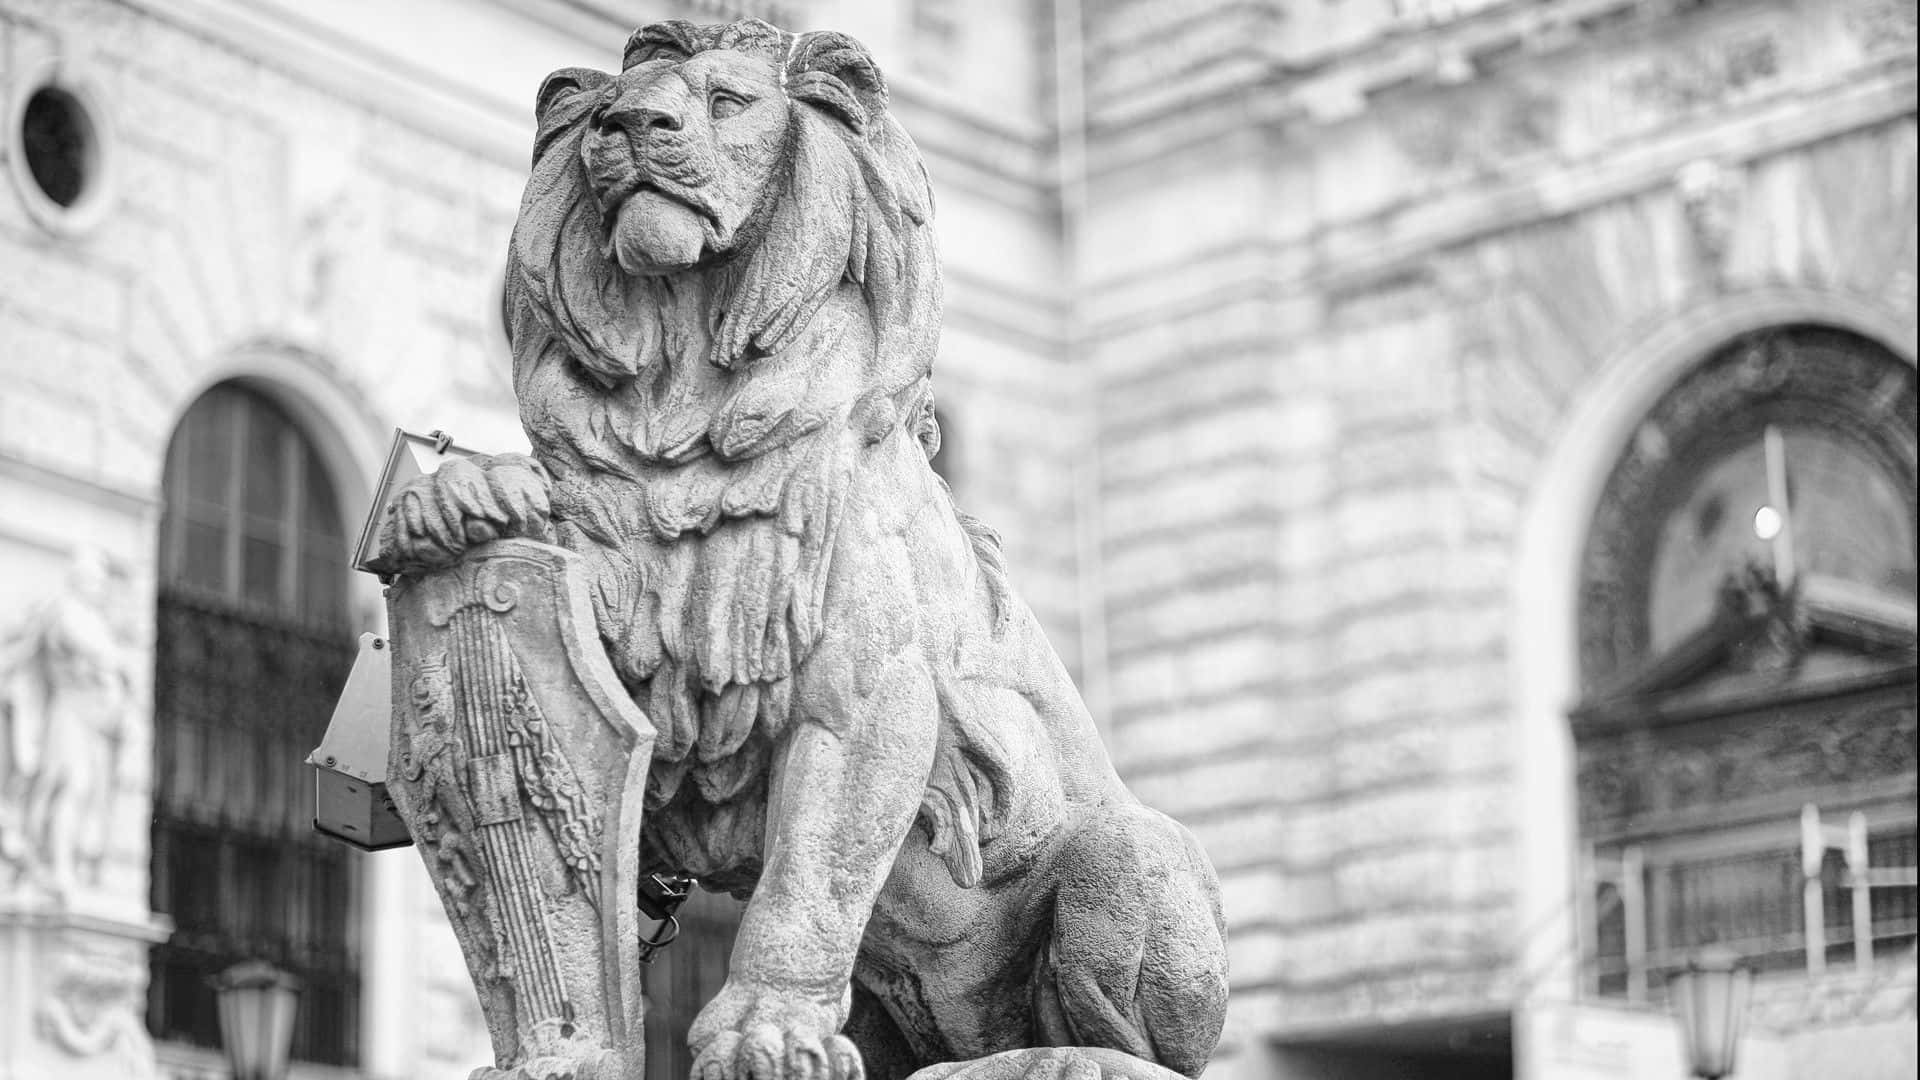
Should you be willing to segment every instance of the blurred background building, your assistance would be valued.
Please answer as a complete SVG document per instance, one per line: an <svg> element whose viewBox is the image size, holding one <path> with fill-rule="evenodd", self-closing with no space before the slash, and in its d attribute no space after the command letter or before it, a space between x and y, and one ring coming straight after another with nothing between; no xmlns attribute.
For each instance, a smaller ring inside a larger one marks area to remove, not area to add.
<svg viewBox="0 0 1920 1080"><path fill-rule="evenodd" d="M668 16L848 30L877 54L936 185L949 295L939 385L946 471L963 505L1005 532L1013 575L1082 685L1129 783L1198 833L1223 875L1234 962L1230 1024L1210 1077L1654 1079L1685 1075L1663 985L1695 945L1725 943L1760 971L1740 1078L1911 1077L1915 1068L1916 34L1911 0L409 0L0 0L0 749L0 1077L221 1077L209 973L262 957L304 978L296 1077L447 1078L487 1059L485 1032L457 950L414 854L357 855L312 837L306 768L361 630L383 625L378 585L344 566L393 428L444 429L475 449L520 448L499 309L504 250L530 153L532 91L558 66L613 67L632 28ZM676 1033L724 968L729 905L711 900L649 980L658 1002L654 1076L686 1075Z"/></svg>

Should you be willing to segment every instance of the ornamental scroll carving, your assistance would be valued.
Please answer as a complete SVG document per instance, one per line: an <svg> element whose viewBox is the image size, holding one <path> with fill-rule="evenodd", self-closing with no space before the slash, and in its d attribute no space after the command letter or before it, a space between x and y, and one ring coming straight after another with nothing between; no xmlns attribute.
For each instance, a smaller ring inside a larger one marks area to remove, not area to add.
<svg viewBox="0 0 1920 1080"><path fill-rule="evenodd" d="M1703 724L1691 732L1639 731L1583 741L1579 752L1578 785L1583 826L1592 834L1604 834L1676 815L1784 793L1813 792L1915 773L1916 711L1910 699L1905 702L1846 702L1810 705L1758 719L1746 718Z"/></svg>
<svg viewBox="0 0 1920 1080"><path fill-rule="evenodd" d="M152 1043L139 1017L144 1005L146 974L143 951L116 946L84 946L72 940L53 962L50 982L34 1014L39 1033L67 1056L106 1062L125 1080L151 1080L156 1074Z"/></svg>

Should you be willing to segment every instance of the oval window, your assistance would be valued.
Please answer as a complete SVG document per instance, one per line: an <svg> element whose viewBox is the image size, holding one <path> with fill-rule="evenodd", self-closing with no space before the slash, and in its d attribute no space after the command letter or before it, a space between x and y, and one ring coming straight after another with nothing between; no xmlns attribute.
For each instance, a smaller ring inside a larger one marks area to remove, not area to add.
<svg viewBox="0 0 1920 1080"><path fill-rule="evenodd" d="M110 162L106 123L93 95L80 86L43 77L20 84L26 89L15 99L9 131L9 170L28 212L40 225L58 233L75 233L91 226L104 215L109 194Z"/></svg>

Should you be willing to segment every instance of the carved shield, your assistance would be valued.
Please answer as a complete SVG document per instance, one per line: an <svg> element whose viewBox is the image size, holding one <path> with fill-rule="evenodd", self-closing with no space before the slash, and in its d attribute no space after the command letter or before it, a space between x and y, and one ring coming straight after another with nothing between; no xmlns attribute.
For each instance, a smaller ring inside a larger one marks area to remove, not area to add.
<svg viewBox="0 0 1920 1080"><path fill-rule="evenodd" d="M655 729L621 686L599 642L580 557L557 547L525 540L504 540L477 547L455 568L397 580L389 591L394 706L388 785L398 811L412 833L456 931L493 1036L497 1065L504 1070L546 1058L579 1062L583 1075L639 1077L642 1012L635 891L641 812Z"/></svg>

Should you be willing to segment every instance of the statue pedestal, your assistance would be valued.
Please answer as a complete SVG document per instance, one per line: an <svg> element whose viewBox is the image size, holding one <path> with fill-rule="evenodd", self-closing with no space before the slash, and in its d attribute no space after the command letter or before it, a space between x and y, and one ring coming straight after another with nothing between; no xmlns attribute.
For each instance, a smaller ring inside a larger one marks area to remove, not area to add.
<svg viewBox="0 0 1920 1080"><path fill-rule="evenodd" d="M156 1075L154 1051L144 1025L149 946L165 939L171 930L166 918L139 911L100 909L39 899L0 898L0 998L11 1006L0 1010L0 1080L37 1080L57 1076L69 1080L149 1080Z"/></svg>

